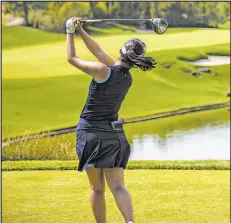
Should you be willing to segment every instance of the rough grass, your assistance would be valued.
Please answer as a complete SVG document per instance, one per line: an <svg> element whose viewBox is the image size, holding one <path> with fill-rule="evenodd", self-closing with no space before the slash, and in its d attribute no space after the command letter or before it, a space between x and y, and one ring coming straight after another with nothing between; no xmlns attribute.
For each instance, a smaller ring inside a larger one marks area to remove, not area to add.
<svg viewBox="0 0 231 223"><path fill-rule="evenodd" d="M144 223L148 222L169 223L174 223L178 222L183 223L193 222L226 223L230 222L229 204L230 202L230 171L206 171L162 170L129 170L125 172L125 182L131 194L133 201L135 221ZM44 222L45 223L57 222L70 223L74 222L83 223L91 223L95 222L91 210L89 199L89 185L86 174L75 171L12 171L12 172L2 172L3 185L2 190L3 199L2 206L2 220L6 223L17 223L22 222L27 223L31 222L36 223ZM124 221L117 208L112 195L106 186L107 221L113 223L119 223Z"/></svg>
<svg viewBox="0 0 231 223"><path fill-rule="evenodd" d="M168 117L170 118L159 119L151 121L138 123L126 124L124 126L127 138L131 144L134 137L139 138L146 134L155 135L162 139L166 139L170 135L177 131L194 131L202 127L210 125L211 126L219 124L223 124L227 123L230 119L230 110L226 109L220 109L203 112L200 112L178 116ZM11 146L2 148L2 160L68 160L72 160L77 159L75 147L76 139L76 133L72 133L49 138L41 138L44 135L38 136L36 140L29 142L25 141L29 137L25 137L30 133L24 132L25 140L19 143Z"/></svg>
<svg viewBox="0 0 231 223"><path fill-rule="evenodd" d="M48 160L53 159L68 160L72 160L77 158L76 154L75 145L75 134L67 134L65 135L58 136L47 138L42 138L43 135L39 136L37 136L35 140L27 142L26 139L30 137L25 137L25 140L20 142L19 143L8 146L2 148L2 160Z"/></svg>
<svg viewBox="0 0 231 223"><path fill-rule="evenodd" d="M224 24L220 24L219 27L219 28L224 29L230 29L230 21L225 22Z"/></svg>
<svg viewBox="0 0 231 223"><path fill-rule="evenodd" d="M3 122L3 137L9 136L13 134L20 134L26 131L34 132L73 125L75 125L86 99L88 86L92 78L74 68L66 62L65 53L65 42L49 43L44 45L30 46L19 48L3 50ZM190 59L197 58L204 56L209 52L219 52L223 54L230 54L229 33L227 30L212 30L208 29L189 32L179 32L160 36L151 34L142 34L142 39L147 42L148 50L147 55L154 56L158 63L157 68L150 72L142 72L136 69L132 69L133 77L133 86L128 94L120 112L120 116L124 118L128 118L152 114L157 112L173 110L183 107L188 107L222 102L227 101L226 95L230 81L230 65L219 66L211 68L213 72L217 72L218 76L215 77L208 74L203 74L201 79L179 71L182 67L196 71L195 67L191 65L187 62L176 59L182 57ZM100 36L95 38L110 55L116 58L119 47L129 38L134 37L140 34L131 34L111 36ZM76 40L77 54L86 59L93 60L93 56L91 56L78 37ZM166 63L173 65L168 69L161 67ZM110 44L113 40L113 46Z"/></svg>
<svg viewBox="0 0 231 223"><path fill-rule="evenodd" d="M185 161L173 161L170 160L166 161L129 161L126 169L161 169L182 170L230 170L230 160L207 160ZM77 170L78 164L77 160L39 160L28 161L2 161L2 171L19 171L40 170Z"/></svg>

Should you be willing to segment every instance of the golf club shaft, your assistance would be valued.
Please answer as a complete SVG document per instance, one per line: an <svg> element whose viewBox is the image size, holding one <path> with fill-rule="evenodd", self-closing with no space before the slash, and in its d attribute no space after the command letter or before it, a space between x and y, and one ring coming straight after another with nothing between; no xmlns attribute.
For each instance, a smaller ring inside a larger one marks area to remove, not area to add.
<svg viewBox="0 0 231 223"><path fill-rule="evenodd" d="M94 19L92 20L81 20L81 23L93 23L97 22L112 21L147 21L152 19Z"/></svg>

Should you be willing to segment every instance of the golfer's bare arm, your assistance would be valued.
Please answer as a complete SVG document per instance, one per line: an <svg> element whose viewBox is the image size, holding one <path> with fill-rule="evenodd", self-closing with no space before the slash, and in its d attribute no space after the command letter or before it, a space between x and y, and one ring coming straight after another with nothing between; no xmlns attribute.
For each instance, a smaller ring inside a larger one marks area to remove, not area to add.
<svg viewBox="0 0 231 223"><path fill-rule="evenodd" d="M98 43L83 30L85 29L82 29L78 31L84 42L87 47L96 58L102 63L108 66L113 66L115 63L115 61L102 50Z"/></svg>
<svg viewBox="0 0 231 223"><path fill-rule="evenodd" d="M66 48L67 58L68 62L77 68L86 73L94 77L95 79L100 81L105 79L108 75L109 70L107 66L105 64L97 62L92 62L84 60L76 56L76 51L74 41L74 35L68 34L67 33Z"/></svg>

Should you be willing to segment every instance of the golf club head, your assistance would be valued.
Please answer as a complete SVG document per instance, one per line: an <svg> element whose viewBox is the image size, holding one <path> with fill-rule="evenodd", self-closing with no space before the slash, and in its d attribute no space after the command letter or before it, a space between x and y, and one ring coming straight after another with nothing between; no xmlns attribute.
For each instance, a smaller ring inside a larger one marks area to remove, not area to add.
<svg viewBox="0 0 231 223"><path fill-rule="evenodd" d="M154 32L158 34L162 34L166 32L168 27L168 23L166 19L160 18L154 18L156 19L152 19L148 20L152 23L154 31Z"/></svg>

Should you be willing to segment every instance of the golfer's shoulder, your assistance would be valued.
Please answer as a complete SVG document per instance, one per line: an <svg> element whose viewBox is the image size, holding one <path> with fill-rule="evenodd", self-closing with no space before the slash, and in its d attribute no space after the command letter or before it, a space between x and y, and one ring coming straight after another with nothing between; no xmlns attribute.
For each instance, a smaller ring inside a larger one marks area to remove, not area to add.
<svg viewBox="0 0 231 223"><path fill-rule="evenodd" d="M111 70L110 67L107 66L101 63L99 63L99 69L98 71L100 72L97 72L93 75L96 82L101 83L106 82L106 80L108 80L111 74Z"/></svg>
<svg viewBox="0 0 231 223"><path fill-rule="evenodd" d="M130 86L131 86L132 82L132 75L129 69L125 69L121 67L117 66L112 66L110 67L111 71L111 77L110 79L112 84L120 84L122 88L123 87L125 86L123 85Z"/></svg>

